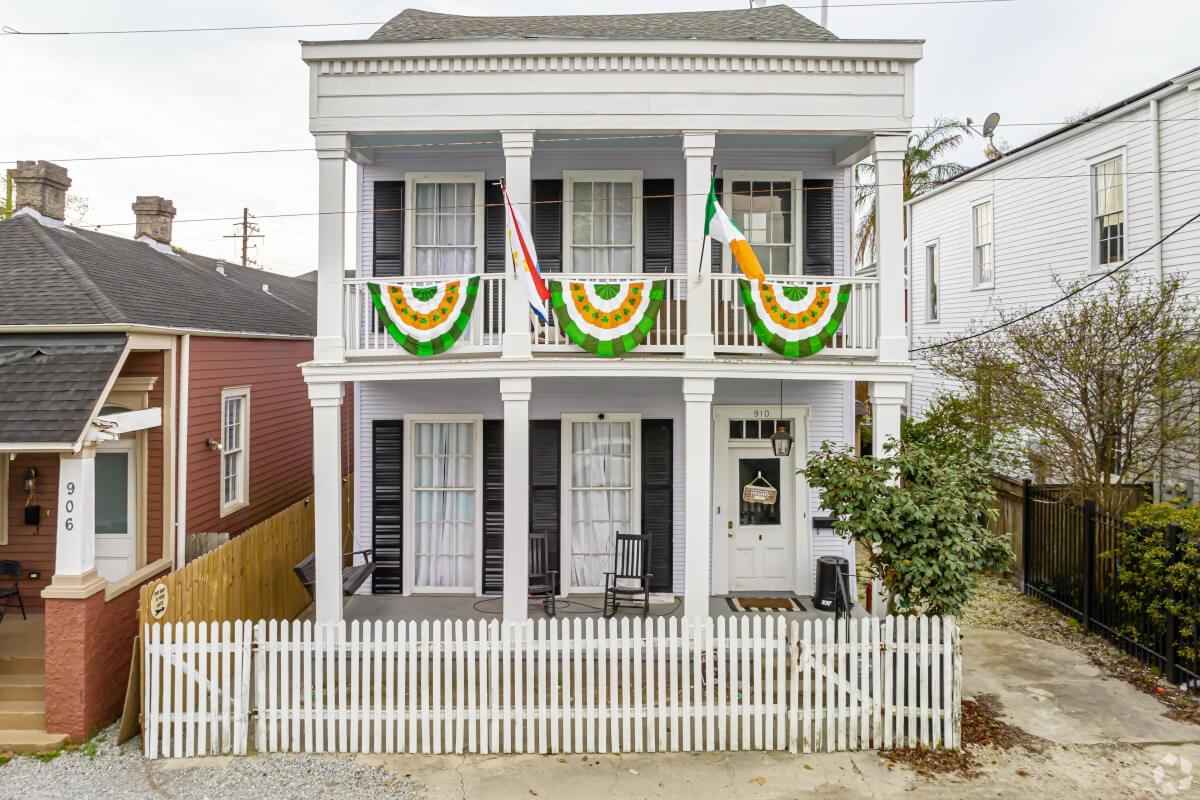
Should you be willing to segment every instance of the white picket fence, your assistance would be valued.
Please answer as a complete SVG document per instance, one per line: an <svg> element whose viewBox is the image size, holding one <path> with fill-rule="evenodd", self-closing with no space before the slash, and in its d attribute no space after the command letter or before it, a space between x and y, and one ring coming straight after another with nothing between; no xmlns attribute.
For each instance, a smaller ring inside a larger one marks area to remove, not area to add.
<svg viewBox="0 0 1200 800"><path fill-rule="evenodd" d="M898 747L959 747L961 664L958 627L952 618L903 617L851 620L789 620L780 616L740 615L695 622L658 618L537 620L518 625L469 620L318 624L297 621L146 626L143 739L148 758L250 752L250 729L256 752L493 753L577 753L742 750L832 751Z"/></svg>

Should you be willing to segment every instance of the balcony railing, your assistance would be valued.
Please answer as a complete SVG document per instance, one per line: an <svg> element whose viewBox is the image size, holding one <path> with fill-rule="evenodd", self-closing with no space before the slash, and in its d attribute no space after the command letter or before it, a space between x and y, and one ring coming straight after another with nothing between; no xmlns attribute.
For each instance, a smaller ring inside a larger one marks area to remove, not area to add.
<svg viewBox="0 0 1200 800"><path fill-rule="evenodd" d="M810 287L850 284L850 300L837 335L821 355L835 357L872 357L877 354L879 296L878 279L836 276L831 278L789 277L771 278L779 282ZM712 274L707 281L711 290L711 327L716 355L754 355L770 359L778 357L757 340L741 297L737 274ZM691 278L686 274L580 275L592 279L602 276L605 281L665 280L666 296L655 323L645 342L630 355L683 354L688 330L688 297ZM372 279L359 278L345 280L345 321L347 356L412 357L395 341L382 324L367 285ZM480 287L469 326L447 356L500 354L505 326L505 292L510 282L505 274L481 274ZM567 338L552 316L547 326L531 324L532 348L535 354L585 354ZM423 283L429 279L416 277L385 279L394 283ZM566 281L575 276L556 274L548 277Z"/></svg>

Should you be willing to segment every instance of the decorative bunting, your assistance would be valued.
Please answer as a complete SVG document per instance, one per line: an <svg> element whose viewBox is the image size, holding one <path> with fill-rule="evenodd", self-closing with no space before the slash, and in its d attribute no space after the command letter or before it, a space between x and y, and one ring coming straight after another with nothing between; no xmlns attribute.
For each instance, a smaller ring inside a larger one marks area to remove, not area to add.
<svg viewBox="0 0 1200 800"><path fill-rule="evenodd" d="M438 355L447 351L454 345L468 326L479 289L480 278L476 276L468 279L433 280L425 283L406 283L402 284L368 283L373 303L386 329L396 342L413 355L425 357Z"/></svg>
<svg viewBox="0 0 1200 800"><path fill-rule="evenodd" d="M769 281L757 282L741 279L739 283L744 305L756 336L765 345L784 358L797 359L813 355L830 345L842 322L851 294L851 284L814 286L774 283Z"/></svg>
<svg viewBox="0 0 1200 800"><path fill-rule="evenodd" d="M611 279L573 279L565 281L550 280L551 307L559 326L570 341L589 352L602 357L614 357L628 353L643 343L654 326L666 292L665 280L615 281Z"/></svg>

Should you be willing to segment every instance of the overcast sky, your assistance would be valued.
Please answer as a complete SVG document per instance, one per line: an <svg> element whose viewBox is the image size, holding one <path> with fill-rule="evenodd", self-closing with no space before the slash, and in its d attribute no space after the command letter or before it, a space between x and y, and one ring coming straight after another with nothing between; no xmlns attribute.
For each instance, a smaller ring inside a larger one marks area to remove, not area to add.
<svg viewBox="0 0 1200 800"><path fill-rule="evenodd" d="M311 146L306 129L307 75L299 56L298 39L366 37L373 25L352 28L81 37L0 37L0 161ZM841 37L925 38L925 57L917 69L917 125L940 115L983 117L997 110L1006 124L997 135L1014 146L1048 129L1019 123L1056 123L1071 113L1109 103L1200 64L1200 2L1189 0L1019 0L990 4L838 9L835 3L866 0L833 0L828 26ZM316 210L316 158L307 153L68 163L75 193L88 199L87 224L131 223L130 204L138 193L171 197L178 210L174 242L194 252L233 259L238 253L231 223L186 220L240 215L243 205L264 216L257 259L273 271L296 274L315 266L316 218L272 219L264 215ZM405 7L403 0L322 2L311 0L206 0L199 2L56 0L49 2L0 3L0 25L27 31L152 28L328 22L382 22ZM736 0L609 0L511 0L501 5L505 14L678 11L740 7ZM492 14L501 4L479 0L412 0L417 7L449 13ZM981 147L975 142L961 150L960 161L978 161ZM106 229L127 236L132 225Z"/></svg>

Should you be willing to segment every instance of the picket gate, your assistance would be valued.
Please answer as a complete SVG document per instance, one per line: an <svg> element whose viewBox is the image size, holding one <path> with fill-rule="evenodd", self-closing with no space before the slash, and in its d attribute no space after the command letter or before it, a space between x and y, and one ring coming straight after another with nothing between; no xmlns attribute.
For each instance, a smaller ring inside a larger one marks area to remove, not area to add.
<svg viewBox="0 0 1200 800"><path fill-rule="evenodd" d="M901 747L959 747L962 659L955 620L928 616L794 621L781 616L745 614L694 621L673 618L545 619L518 624L471 620L374 621L327 624L284 620L146 626L145 749L148 758L229 753L261 752L438 753L597 753L760 750L823 752Z"/></svg>

